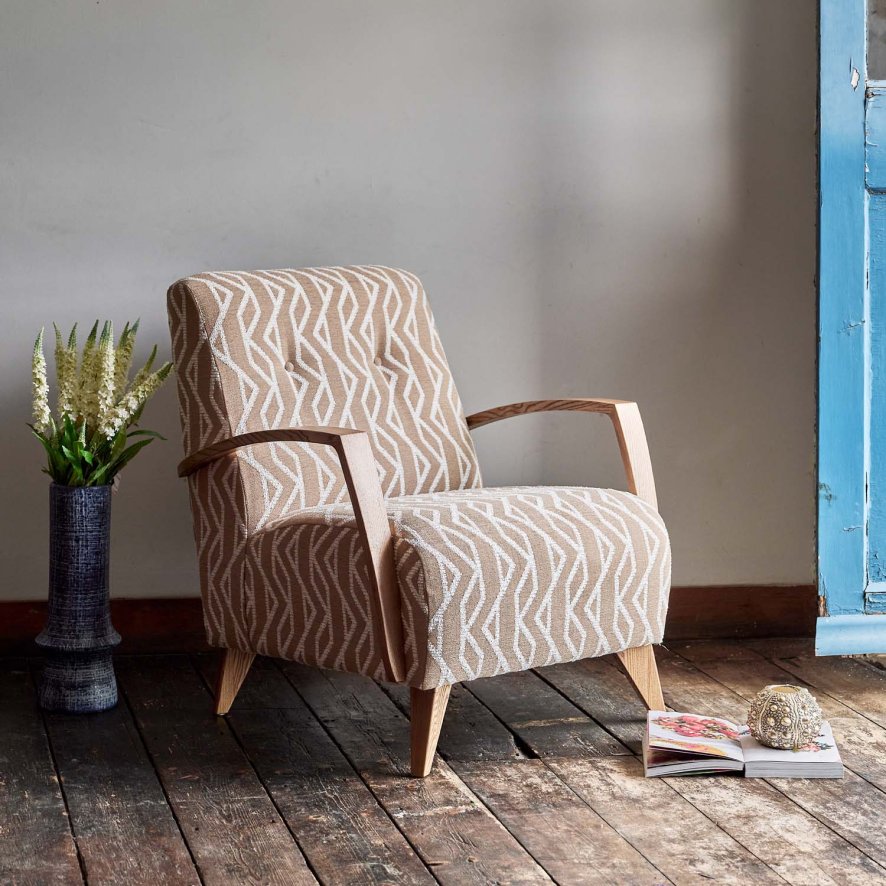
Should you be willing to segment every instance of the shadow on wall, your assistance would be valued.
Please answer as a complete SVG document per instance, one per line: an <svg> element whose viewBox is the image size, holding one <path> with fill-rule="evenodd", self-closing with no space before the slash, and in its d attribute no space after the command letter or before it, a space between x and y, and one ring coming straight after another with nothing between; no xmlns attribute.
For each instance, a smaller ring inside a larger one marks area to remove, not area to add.
<svg viewBox="0 0 886 886"><path fill-rule="evenodd" d="M648 7L640 20L621 4L588 4L565 15L551 14L540 28L548 121L538 129L542 176L537 185L543 207L538 214L540 387L534 394L616 396L640 401L657 473L660 506L671 528L675 584L812 582L814 573L814 433L816 321L815 260L816 177L814 141L817 62L815 4L795 3L664 4ZM575 466L590 463L580 482L621 485L620 465L609 427L572 415L537 422L542 472L548 482L575 483ZM582 73L589 93L612 92L606 117L588 125L594 136L581 142L562 137L571 124L557 96Z"/></svg>

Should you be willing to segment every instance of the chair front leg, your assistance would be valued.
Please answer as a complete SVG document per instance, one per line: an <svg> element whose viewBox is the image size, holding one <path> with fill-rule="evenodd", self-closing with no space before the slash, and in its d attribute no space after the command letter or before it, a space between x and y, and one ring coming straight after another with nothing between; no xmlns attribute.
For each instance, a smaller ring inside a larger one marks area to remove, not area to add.
<svg viewBox="0 0 886 886"><path fill-rule="evenodd" d="M430 772L451 690L450 684L433 689L424 690L411 688L411 774L415 777L425 777Z"/></svg>
<svg viewBox="0 0 886 886"><path fill-rule="evenodd" d="M666 711L653 646L649 644L644 646L631 648L617 653L619 659L624 667L631 682L646 706L648 710Z"/></svg>
<svg viewBox="0 0 886 886"><path fill-rule="evenodd" d="M215 713L220 716L228 713L255 657L255 654L231 648L226 648L223 661L219 673L216 688L216 702Z"/></svg>

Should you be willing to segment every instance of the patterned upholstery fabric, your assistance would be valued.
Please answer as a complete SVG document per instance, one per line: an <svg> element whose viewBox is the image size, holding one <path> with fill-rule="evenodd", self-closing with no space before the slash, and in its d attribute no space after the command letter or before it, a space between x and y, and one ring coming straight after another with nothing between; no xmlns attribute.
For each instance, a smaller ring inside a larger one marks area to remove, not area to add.
<svg viewBox="0 0 886 886"><path fill-rule="evenodd" d="M428 688L464 679L601 654L661 640L670 579L670 552L664 527L656 511L629 493L577 488L482 489L474 446L422 286L412 274L380 266L203 274L180 281L169 289L168 303L186 454L246 431L303 425L353 427L369 431L393 531L410 685ZM188 479L209 642L380 677L382 637L370 614L368 562L358 538L336 456L326 447L303 444L268 444L244 448L197 471Z"/></svg>
<svg viewBox="0 0 886 886"><path fill-rule="evenodd" d="M656 510L632 494L610 490L569 487L511 487L456 491L388 499L387 510L395 537L395 563L403 602L408 684L423 688L603 654L662 640L670 579L670 549L664 524ZM260 653L339 669L360 670L380 678L384 675L379 653L363 629L369 614L369 567L349 504L311 509L267 525L250 540L248 560L254 587L266 587L249 645ZM340 603L339 619L329 619L332 603Z"/></svg>

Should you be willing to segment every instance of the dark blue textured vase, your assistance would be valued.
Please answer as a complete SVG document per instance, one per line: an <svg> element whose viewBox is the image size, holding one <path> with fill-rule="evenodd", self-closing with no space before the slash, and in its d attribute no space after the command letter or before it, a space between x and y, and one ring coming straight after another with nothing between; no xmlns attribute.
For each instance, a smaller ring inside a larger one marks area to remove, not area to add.
<svg viewBox="0 0 886 886"><path fill-rule="evenodd" d="M121 639L111 624L109 601L109 552L112 486L74 487L52 484L50 488L50 563L48 617L45 628L35 640L47 656L39 691L40 706L46 710L80 713L100 711L113 707L117 701L117 688L111 652Z"/></svg>

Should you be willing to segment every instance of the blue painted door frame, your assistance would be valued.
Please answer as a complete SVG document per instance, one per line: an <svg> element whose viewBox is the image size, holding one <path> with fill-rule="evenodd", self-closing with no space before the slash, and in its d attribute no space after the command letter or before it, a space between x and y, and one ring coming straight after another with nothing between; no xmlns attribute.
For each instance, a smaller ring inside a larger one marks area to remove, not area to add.
<svg viewBox="0 0 886 886"><path fill-rule="evenodd" d="M817 622L816 647L817 654L886 653L886 83L869 82L866 77L866 0L821 0L820 6L819 249L818 578L821 616Z"/></svg>

